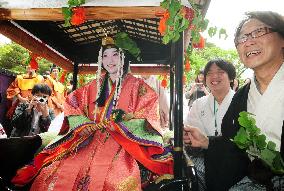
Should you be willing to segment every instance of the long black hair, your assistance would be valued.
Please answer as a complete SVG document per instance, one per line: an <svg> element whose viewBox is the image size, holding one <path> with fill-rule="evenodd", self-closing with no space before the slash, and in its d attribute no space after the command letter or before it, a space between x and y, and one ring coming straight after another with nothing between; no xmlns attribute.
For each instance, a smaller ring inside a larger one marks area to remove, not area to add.
<svg viewBox="0 0 284 191"><path fill-rule="evenodd" d="M106 98L108 97L107 93L107 89L109 77L109 73L108 72L104 67L102 63L102 67L106 72L106 74L103 80L102 85L100 90L98 90L96 91L100 91L98 99L96 101L98 105L98 107L103 107L105 104ZM129 63L125 58L123 68L123 72L122 79L128 73L129 69ZM108 45L106 46L102 46L103 53L106 49L114 48L118 50L116 51L119 51L119 48L114 45L112 46ZM118 83L117 88L121 85L119 84Z"/></svg>

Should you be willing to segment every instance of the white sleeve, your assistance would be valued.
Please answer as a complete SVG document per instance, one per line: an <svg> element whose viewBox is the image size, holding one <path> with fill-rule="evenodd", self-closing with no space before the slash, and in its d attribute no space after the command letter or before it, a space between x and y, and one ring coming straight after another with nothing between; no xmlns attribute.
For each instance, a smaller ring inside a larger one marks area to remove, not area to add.
<svg viewBox="0 0 284 191"><path fill-rule="evenodd" d="M201 107L197 105L200 105L198 104L198 100L194 101L191 108L186 116L185 122L184 123L185 125L189 125L200 128L202 125L201 120L199 116L199 111L200 113L199 108Z"/></svg>

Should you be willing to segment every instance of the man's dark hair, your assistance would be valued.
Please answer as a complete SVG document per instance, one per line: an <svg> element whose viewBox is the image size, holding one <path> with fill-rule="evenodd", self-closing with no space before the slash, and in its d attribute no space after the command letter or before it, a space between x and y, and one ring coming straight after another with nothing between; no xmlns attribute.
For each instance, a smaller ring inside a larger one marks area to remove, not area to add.
<svg viewBox="0 0 284 191"><path fill-rule="evenodd" d="M59 72L61 70L60 67L59 67L55 65L54 65L50 67L50 72L51 74L54 69L58 69Z"/></svg>
<svg viewBox="0 0 284 191"><path fill-rule="evenodd" d="M32 89L32 95L35 95L37 93L41 93L46 94L50 96L52 92L52 91L48 85L47 84L39 83L40 84L35 84L33 88Z"/></svg>
<svg viewBox="0 0 284 191"><path fill-rule="evenodd" d="M240 32L243 26L248 20L252 19L256 19L264 23L273 29L273 31L277 32L283 39L284 37L284 18L279 14L275 12L269 11L255 11L253 12L248 12L244 15L246 15L246 18L240 22L236 30L235 35L234 41L236 45L237 44L236 41L240 34Z"/></svg>
<svg viewBox="0 0 284 191"><path fill-rule="evenodd" d="M204 74L205 80L206 82L206 77L209 71L209 70L213 64L217 64L216 65L227 73L230 81L231 81L230 85L232 88L233 82L233 81L236 77L236 71L234 65L229 62L226 61L222 59L213 59L215 60L210 60L206 65L204 69Z"/></svg>

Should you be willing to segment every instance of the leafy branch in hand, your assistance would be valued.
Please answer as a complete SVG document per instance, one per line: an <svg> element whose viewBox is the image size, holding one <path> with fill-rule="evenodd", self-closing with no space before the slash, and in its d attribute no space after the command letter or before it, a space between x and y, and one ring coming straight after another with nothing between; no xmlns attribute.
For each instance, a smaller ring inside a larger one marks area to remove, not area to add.
<svg viewBox="0 0 284 191"><path fill-rule="evenodd" d="M253 114L246 112L242 111L244 112L240 112L238 120L241 126L237 134L232 141L241 149L245 149L249 156L251 160L257 159L257 158L262 160L265 164L269 166L272 171L273 172L277 174L283 174L284 172L284 163L282 158L280 152L275 150L276 146L275 142L270 141L266 142L266 136L263 134L261 134L261 129L260 129L256 126L256 122L254 118Z"/></svg>

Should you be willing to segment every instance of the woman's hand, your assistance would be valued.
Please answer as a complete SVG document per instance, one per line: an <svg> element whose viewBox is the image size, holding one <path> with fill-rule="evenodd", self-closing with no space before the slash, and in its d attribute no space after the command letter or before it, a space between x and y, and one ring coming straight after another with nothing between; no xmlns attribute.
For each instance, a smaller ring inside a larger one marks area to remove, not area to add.
<svg viewBox="0 0 284 191"><path fill-rule="evenodd" d="M187 144L188 144L193 147L198 147L206 149L208 148L209 142L208 137L201 132L198 128L190 126L185 126L184 129L184 134L183 139L184 137L184 143Z"/></svg>

